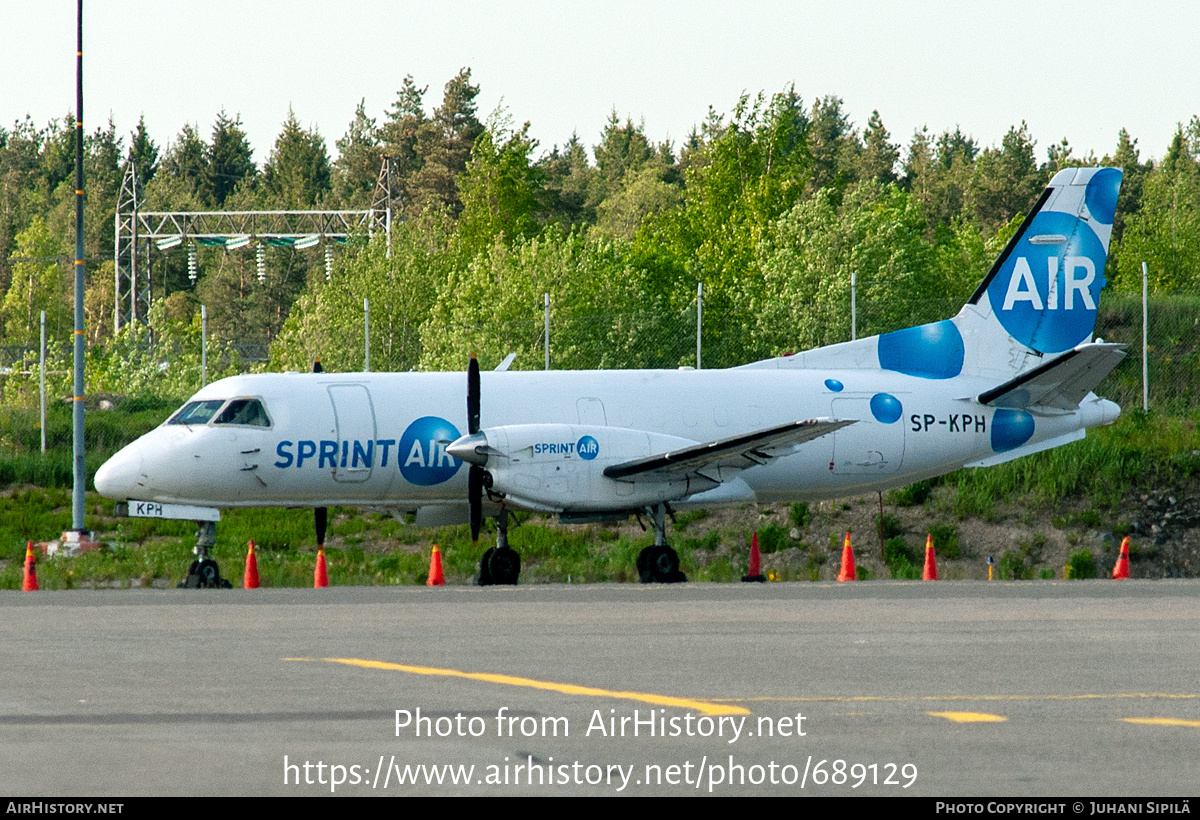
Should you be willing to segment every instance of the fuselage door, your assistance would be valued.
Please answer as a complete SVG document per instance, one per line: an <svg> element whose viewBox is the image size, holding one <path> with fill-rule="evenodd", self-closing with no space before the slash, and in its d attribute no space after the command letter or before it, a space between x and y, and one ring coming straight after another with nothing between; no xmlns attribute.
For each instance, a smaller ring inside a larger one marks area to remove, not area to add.
<svg viewBox="0 0 1200 820"><path fill-rule="evenodd" d="M856 419L856 423L838 430L834 435L833 473L867 475L883 475L895 473L900 469L904 451L904 428L900 401L888 393L872 396L837 398L832 401L832 416L839 419Z"/></svg>
<svg viewBox="0 0 1200 820"><path fill-rule="evenodd" d="M365 385L329 385L328 392L334 410L338 440L338 451L333 476L336 481L346 483L359 483L367 481L371 476L375 459L376 422L370 395Z"/></svg>

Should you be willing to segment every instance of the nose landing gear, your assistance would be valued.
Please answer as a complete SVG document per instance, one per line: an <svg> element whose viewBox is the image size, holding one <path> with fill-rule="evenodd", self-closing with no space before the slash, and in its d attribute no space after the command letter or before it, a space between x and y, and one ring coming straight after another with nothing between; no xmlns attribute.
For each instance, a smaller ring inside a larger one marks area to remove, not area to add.
<svg viewBox="0 0 1200 820"><path fill-rule="evenodd" d="M177 588L197 589L201 588L228 589L232 587L231 581L221 578L217 562L210 557L209 549L215 545L215 523L210 521L198 521L197 544L193 551L197 558L190 565L184 581L178 584Z"/></svg>

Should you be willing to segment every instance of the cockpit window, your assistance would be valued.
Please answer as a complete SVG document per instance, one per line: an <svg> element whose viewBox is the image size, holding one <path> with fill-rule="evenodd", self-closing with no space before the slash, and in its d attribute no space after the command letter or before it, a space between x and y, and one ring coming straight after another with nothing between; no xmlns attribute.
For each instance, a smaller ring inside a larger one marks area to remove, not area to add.
<svg viewBox="0 0 1200 820"><path fill-rule="evenodd" d="M221 407L225 404L225 400L190 401L169 420L167 424L201 425L206 424Z"/></svg>
<svg viewBox="0 0 1200 820"><path fill-rule="evenodd" d="M270 427L270 421L261 402L256 399L236 399L231 401L212 423L217 424L244 425L262 427Z"/></svg>

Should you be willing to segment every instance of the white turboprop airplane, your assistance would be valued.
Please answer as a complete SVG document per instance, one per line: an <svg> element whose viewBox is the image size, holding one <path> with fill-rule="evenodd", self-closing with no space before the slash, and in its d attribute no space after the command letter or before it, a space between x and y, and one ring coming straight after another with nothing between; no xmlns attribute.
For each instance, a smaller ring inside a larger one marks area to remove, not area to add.
<svg viewBox="0 0 1200 820"><path fill-rule="evenodd" d="M324 541L325 507L341 504L415 514L420 525L470 522L474 539L486 514L497 519L497 543L481 560L479 583L516 584L521 560L506 540L509 510L558 514L563 522L613 520L644 513L655 523L656 541L637 558L642 581L683 581L676 553L665 542L665 519L671 508L823 499L899 486L964 467L993 465L1083 438L1086 429L1114 422L1121 409L1091 392L1124 356L1122 346L1092 340L1121 175L1119 169L1073 168L1058 172L966 305L951 319L724 370L480 372L473 357L468 373L287 373L231 377L204 387L164 424L123 449L97 471L95 486L105 496L128 501L132 513L201 521L200 540L186 586L221 585L218 568L208 555L220 507L314 507L318 544Z"/></svg>

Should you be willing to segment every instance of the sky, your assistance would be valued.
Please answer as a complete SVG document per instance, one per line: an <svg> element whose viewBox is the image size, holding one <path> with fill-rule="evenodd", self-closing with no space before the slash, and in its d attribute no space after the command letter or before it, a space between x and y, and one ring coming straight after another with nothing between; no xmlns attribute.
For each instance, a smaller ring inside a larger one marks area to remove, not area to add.
<svg viewBox="0 0 1200 820"><path fill-rule="evenodd" d="M1137 140L1143 159L1163 156L1177 125L1200 113L1200 73L1194 65L1194 39L1200 28L1200 4L1181 2L936 2L841 0L835 3L698 0L688 2L536 0L410 2L406 0L207 0L202 3L169 3L153 0L84 0L84 114L89 133L111 119L125 136L142 116L161 150L190 122L207 138L219 110L240 117L260 164L266 160L290 107L304 126L319 130L332 157L361 100L370 116L382 121L406 74L428 88L426 110L439 104L443 85L463 67L471 67L481 119L500 109L518 126L528 120L540 154L578 134L585 145L594 146L611 112L642 124L651 140L681 142L712 108L729 113L742 94L775 93L792 85L810 104L817 96L838 95L859 130L877 108L894 141L907 146L915 129L925 126L934 134L958 126L984 146L997 145L1011 126L1027 121L1042 161L1050 145L1067 138L1077 155L1112 153L1122 126ZM0 0L5 44L0 53L0 126L30 116L39 127L75 108L75 3L67 0Z"/></svg>

